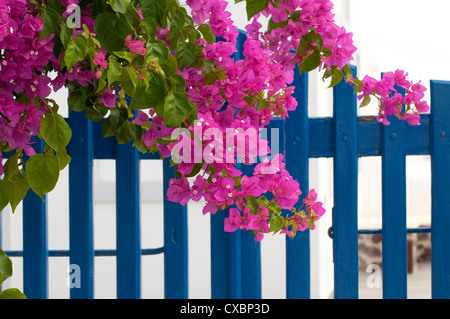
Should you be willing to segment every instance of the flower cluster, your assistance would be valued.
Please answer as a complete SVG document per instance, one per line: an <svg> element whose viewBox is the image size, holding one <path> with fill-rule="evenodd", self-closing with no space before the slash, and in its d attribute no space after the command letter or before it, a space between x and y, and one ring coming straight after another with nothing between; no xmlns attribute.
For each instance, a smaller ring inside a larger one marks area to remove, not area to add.
<svg viewBox="0 0 450 319"><path fill-rule="evenodd" d="M180 177L171 180L167 195L169 200L185 205L191 200L206 202L203 213L215 213L219 210L230 208L224 231L243 229L254 231L256 240L261 240L267 232L281 232L293 237L298 230L313 229L317 220L325 213L322 202L318 202L315 190L311 190L303 201L304 209L294 207L302 194L299 183L285 168L282 155L272 153L261 131L276 117L286 119L299 105L293 96L295 87L291 86L297 64L301 73L319 68L335 84L344 79L355 86L363 105L373 96L379 100L379 123L388 124L387 115L394 115L412 125L419 124L419 114L428 111L429 107L423 100L425 88L419 83L411 83L403 71L387 72L379 82L367 75L362 81L353 77L348 66L356 50L351 34L335 23L331 0L287 0L269 1L266 9L259 5L247 30L242 52L237 52L238 32L226 8L229 2L222 0L186 0L192 16L175 1L161 0L157 7L127 2L127 6L111 1L103 8L83 3L81 14L81 28L69 29L50 13L39 15L52 5L32 4L24 0L0 0L0 132L1 150L22 149L29 155L35 154L30 145L31 136L38 135L43 118L52 121L52 117L43 114L57 111L57 107L51 108L45 98L53 91L65 86L70 89L69 102L95 120L104 120L102 130L105 136L116 135L125 143L133 139L141 151L157 151L166 158L171 156ZM78 8L79 0L61 0L58 11L65 20ZM55 35L40 39L40 35L55 24L61 24ZM269 18L268 32L262 32L261 17ZM47 75L49 70L59 71L53 80ZM118 30L113 34L107 33L107 26L113 26ZM271 154L272 160L256 161ZM244 168L244 164L254 164L253 169ZM55 42L65 50L55 49ZM55 150L61 148L56 140ZM125 94L132 101L127 104ZM400 94L398 87L406 93Z"/></svg>
<svg viewBox="0 0 450 319"><path fill-rule="evenodd" d="M24 0L0 0L0 48L2 52L0 60L0 140L3 149L22 149L29 155L36 153L31 146L31 137L37 135L40 129L40 119L47 110L46 105L39 100L48 96L51 92L50 84L51 80L45 73L44 68L50 63L55 61L53 50L54 43L52 41L53 35L39 41L39 33L43 29L42 18L33 16L33 6ZM0 161L0 173L4 170Z"/></svg>
<svg viewBox="0 0 450 319"><path fill-rule="evenodd" d="M358 99L363 99L374 95L378 95L379 107L379 111L377 121L386 125L391 124L386 117L394 115L401 120L405 120L411 125L419 125L420 116L419 113L423 113L428 111L429 107L426 101L422 100L427 89L419 83L414 83L407 79L408 74L401 70L397 70L393 72L384 73L382 79L379 81L369 76L365 76L362 80L362 84L359 88L359 92ZM402 89L405 93L403 94L399 92Z"/></svg>
<svg viewBox="0 0 450 319"><path fill-rule="evenodd" d="M203 176L198 175L192 186L186 177L171 180L167 197L172 201L184 204L191 200L199 201L202 197L206 202L203 212L215 214L218 210L234 205L225 221L225 231L242 229L255 231L255 240L261 240L264 233L280 230L292 238L297 230L313 229L316 221L325 213L322 203L318 202L315 190L311 190L305 199L306 209L298 211L294 208L301 194L300 185L284 168L281 156L275 156L271 162L264 162L256 165L252 176L246 176L235 168L235 161L223 163L226 128L240 129L241 134L251 128L258 131L265 126L275 117L287 118L288 112L296 110L297 102L292 96L294 89L290 84L293 80L295 65L317 59L317 65L331 73L336 70L342 72L356 50L351 34L335 23L330 0L293 0L277 1L277 7L270 2L267 9L255 15L252 22L246 27L247 36L241 58L236 55L235 31L231 26L223 1L206 0L202 1L186 1L192 10L194 22L201 24L209 20L222 22L211 27L215 35L225 40L210 44L203 40L198 45L204 45L204 58L214 63L216 68L208 74L203 68L189 67L180 72L186 81L186 90L197 107L200 120L197 124L204 129L196 134L195 127L189 127L189 131L177 140L178 157L182 156L184 160L177 165L178 171L187 176L195 168L193 154L185 151L194 149L195 140L204 137L205 127L215 130L214 139L202 140L201 148L204 160L202 167ZM421 112L427 109L426 103L422 101L424 88L418 84L411 84L398 72L386 74L382 83L376 84L365 78L363 91L380 96L380 115L393 104L415 104L417 111ZM263 15L279 25L264 33L260 31L262 24L257 21ZM406 89L407 94L388 97L396 83ZM398 117L412 124L419 120L416 113L406 113ZM243 155L246 163L252 163L248 151L241 149L233 155ZM252 198L257 199L259 207L250 209ZM280 216L282 210L293 211L293 216ZM254 147L258 156L264 155L264 148ZM359 85L351 75L346 77L347 82ZM267 192L273 197L270 201L264 200ZM269 209L271 204L277 206L276 210ZM208 82L210 76L215 77L215 81ZM264 144L260 138L255 145ZM247 143L247 150L253 147Z"/></svg>

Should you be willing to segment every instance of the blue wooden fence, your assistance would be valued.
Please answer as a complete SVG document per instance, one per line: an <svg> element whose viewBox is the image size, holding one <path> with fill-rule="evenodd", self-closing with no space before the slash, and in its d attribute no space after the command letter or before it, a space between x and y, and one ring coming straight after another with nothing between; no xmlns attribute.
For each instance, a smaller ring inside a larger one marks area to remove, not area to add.
<svg viewBox="0 0 450 319"><path fill-rule="evenodd" d="M308 77L297 73L293 84L296 88L295 96L299 104L297 110L285 121L274 121L271 127L280 129L282 142L279 150L285 154L287 169L301 184L304 197L308 192L309 158L334 158L334 207L332 212L332 225L335 298L358 298L358 233L378 233L383 235L383 298L407 298L406 234L414 232L432 232L432 298L450 298L450 290L450 191L450 82L431 81L431 115L423 115L420 126L409 126L395 119L390 126L381 126L375 119L369 120L357 117L356 97L348 84L341 83L334 88L334 118L308 118ZM73 134L68 150L72 160L69 166L70 220L70 250L47 250L47 205L31 192L24 198L23 229L23 251L5 251L10 256L23 256L24 280L24 291L28 298L48 298L48 258L70 256L70 264L77 264L82 271L81 288L72 288L70 298L94 298L94 256L117 256L117 298L140 298L141 284L141 271L140 256L145 255L164 254L165 280L165 298L188 298L188 245L187 208L164 199L164 247L142 248L140 242L139 197L139 160L159 160L151 154L140 154L128 144L118 146L113 138L105 139L101 137L101 123L92 123L82 114L71 111L68 118ZM260 246L249 232L223 233L223 222L227 214L219 213L211 217L211 298L261 298L261 265ZM116 198L117 230L116 250L93 250L93 219L92 170L94 159L116 159L117 193L122 196ZM405 161L407 155L430 155L432 175L432 228L406 229L406 184ZM357 230L358 157L382 156L382 194L382 229ZM291 298L310 298L310 237L307 231L299 234L292 240L286 239L286 297ZM164 159L163 172L165 193L174 171ZM241 33L238 43L240 56L245 35Z"/></svg>

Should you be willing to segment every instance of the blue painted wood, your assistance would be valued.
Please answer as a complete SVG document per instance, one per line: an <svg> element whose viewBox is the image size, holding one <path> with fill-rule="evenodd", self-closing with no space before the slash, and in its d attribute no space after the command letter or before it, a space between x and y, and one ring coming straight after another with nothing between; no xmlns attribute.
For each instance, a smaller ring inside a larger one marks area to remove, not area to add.
<svg viewBox="0 0 450 319"><path fill-rule="evenodd" d="M92 299L94 296L94 255L93 232L93 199L92 184L93 152L92 121L87 119L84 113L79 113L69 110L70 124L72 131L72 138L68 146L68 153L71 157L71 162L69 166L69 229L70 233L69 237L70 247L70 264L75 264L80 267L81 279L80 277L81 288L71 288L70 295L72 299Z"/></svg>
<svg viewBox="0 0 450 319"><path fill-rule="evenodd" d="M242 231L239 230L234 232L226 234L226 236L228 243L228 251L227 249L229 267L228 268L228 279L229 283L228 290L228 299L238 299L242 298L242 243L241 239ZM228 209L227 212L228 215Z"/></svg>
<svg viewBox="0 0 450 319"><path fill-rule="evenodd" d="M255 241L255 234L249 231L245 231L241 233L242 248L241 246L242 260L242 298L247 299L261 299L261 243Z"/></svg>
<svg viewBox="0 0 450 319"><path fill-rule="evenodd" d="M187 211L187 206L181 206L180 204L169 201L166 196L170 179L175 177L175 171L174 167L170 167L170 162L168 158L163 160L164 213L164 258L165 298L170 299L183 299L188 298L188 234Z"/></svg>
<svg viewBox="0 0 450 319"><path fill-rule="evenodd" d="M231 260L231 282L230 297L235 298L257 299L261 298L261 266L260 262L261 258L260 243L255 241L255 237L253 233L245 231L243 232L238 231L235 235L228 234L231 241L229 252ZM237 51L235 55L236 60L246 58L243 54L244 44L247 38L245 31L239 30L239 35L237 39ZM244 175L251 176L255 165L249 165L242 164L237 167L242 171ZM232 262L236 258L236 263Z"/></svg>
<svg viewBox="0 0 450 319"><path fill-rule="evenodd" d="M118 144L116 148L116 214L117 276L117 297L120 299L139 299L141 295L141 258L140 223L140 155L138 150L132 146L131 142L127 144Z"/></svg>
<svg viewBox="0 0 450 319"><path fill-rule="evenodd" d="M47 196L44 194L44 201L30 189L23 201L23 259L24 293L28 299L46 299L48 296L48 266L47 227ZM42 153L44 144L42 140L38 140L34 146L37 152Z"/></svg>
<svg viewBox="0 0 450 319"><path fill-rule="evenodd" d="M438 81L431 81L431 144L432 200L432 223L431 227L432 251L432 298L441 299L450 299L450 238L449 234L450 224L450 172L449 168L450 156L450 82Z"/></svg>
<svg viewBox="0 0 450 319"><path fill-rule="evenodd" d="M117 250L113 249L98 249L94 251L94 257L104 256L102 257L109 256L117 256ZM164 253L164 247L160 247L158 248L146 248L141 250L141 255L144 256L151 255L155 255ZM70 250L48 250L48 257L70 257ZM5 252L8 256L13 257L23 257L23 250L6 250Z"/></svg>
<svg viewBox="0 0 450 319"><path fill-rule="evenodd" d="M215 214L210 216L211 248L211 299L224 299L229 298L228 287L228 280L227 276L228 270L228 254L227 256L228 246L227 233L224 232L224 218L228 217L228 212L220 211Z"/></svg>
<svg viewBox="0 0 450 319"><path fill-rule="evenodd" d="M299 204L306 197L309 191L309 139L308 102L308 74L300 75L296 66L293 86L297 87L294 92L294 97L298 103L296 111L289 114L289 118L285 122L285 148L284 152L285 156L286 168L289 172L300 184L300 188L303 192L299 199ZM292 239L286 236L286 297L289 299L306 299L310 298L310 238L309 229L304 232L297 232L297 235Z"/></svg>
<svg viewBox="0 0 450 319"><path fill-rule="evenodd" d="M392 124L382 126L382 239L383 281L383 298L388 299L406 299L407 295L407 244L406 217L407 213L406 206L406 147L405 143L406 125L405 121L398 120L396 117L392 116L388 119ZM402 92L397 88L400 93Z"/></svg>
<svg viewBox="0 0 450 319"><path fill-rule="evenodd" d="M334 104L333 102L333 110L335 122L334 127L335 154L334 161L334 209L332 218L333 230L335 287L334 296L338 299L349 299L358 298L358 260L357 205L358 157L357 147L358 143L357 120L356 112L357 110L356 97L353 93L353 87L342 82L333 89ZM356 77L356 69L354 68L353 73Z"/></svg>
<svg viewBox="0 0 450 319"><path fill-rule="evenodd" d="M335 144L333 127L334 123L333 118L328 117L326 118L309 118L310 136L310 158L320 158L324 157L329 158L334 156ZM381 156L381 131L382 125L376 121L376 116L369 120L369 117L358 117L358 157L377 156ZM412 126L408 125L406 128L406 155L425 155L430 154L429 114L421 115L421 126Z"/></svg>
<svg viewBox="0 0 450 319"><path fill-rule="evenodd" d="M310 149L309 158L320 158L324 157L329 158L334 156L335 144L334 146L333 118L329 117L325 118L310 118L309 123ZM358 117L358 157L375 156L381 156L381 131L382 125L376 121L376 115L370 119L367 117ZM430 133L429 114L421 115L421 126L412 126L408 125L406 128L406 155L426 155L430 154ZM94 159L115 159L115 153L116 137L111 137L103 139L101 135L101 122L93 122L94 136ZM140 155L141 159L149 160L154 159L160 159L158 154L145 153ZM8 158L8 152L3 157ZM67 120L70 126L70 119ZM289 117L293 117L294 112Z"/></svg>

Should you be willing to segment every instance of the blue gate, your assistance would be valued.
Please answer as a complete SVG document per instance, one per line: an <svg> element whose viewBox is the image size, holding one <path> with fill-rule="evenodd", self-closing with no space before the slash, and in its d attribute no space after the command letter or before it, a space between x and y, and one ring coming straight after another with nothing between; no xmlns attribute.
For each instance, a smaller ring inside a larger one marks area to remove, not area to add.
<svg viewBox="0 0 450 319"><path fill-rule="evenodd" d="M431 114L422 116L421 126L410 126L394 119L389 126L380 125L375 119L357 118L357 100L350 85L342 83L333 88L333 101L334 116L327 118L308 118L308 77L297 72L294 82L295 96L299 105L286 121L274 120L270 127L280 129L282 142L279 150L285 154L286 166L292 176L300 181L304 197L308 192L309 158L334 158L334 205L330 233L333 239L335 282L334 298L358 298L358 234L371 233L382 233L383 253L383 298L407 298L407 233L432 232L432 298L450 298L450 237L447 233L450 225L450 82L431 81ZM164 247L141 247L140 239L139 182L139 160L160 160L156 155L138 153L130 144L118 145L113 138L102 139L101 123L93 123L82 114L70 111L68 121L73 134L68 150L72 160L69 166L69 182L70 250L47 250L47 204L30 191L23 201L23 251L5 251L11 257L23 257L24 291L28 298L48 298L48 258L70 256L70 264L76 264L82 269L81 288L71 289L70 298L94 298L94 256L117 256L117 298L141 298L141 255L164 254L165 298L188 298L188 245L187 208L164 199ZM211 215L211 298L261 298L261 264L260 245L249 232L224 233L223 228L225 213ZM116 198L116 250L93 250L93 187L92 168L94 159L116 159L116 193L121 195ZM432 175L432 228L407 229L406 223L406 155L430 155ZM358 157L382 156L382 214L383 220L382 229L359 230L357 225ZM286 239L286 297L290 299L299 298L310 298L310 233L306 231L297 233L295 239ZM167 161L163 162L164 194L174 173ZM245 36L242 32L238 41L239 50L236 57L241 58Z"/></svg>

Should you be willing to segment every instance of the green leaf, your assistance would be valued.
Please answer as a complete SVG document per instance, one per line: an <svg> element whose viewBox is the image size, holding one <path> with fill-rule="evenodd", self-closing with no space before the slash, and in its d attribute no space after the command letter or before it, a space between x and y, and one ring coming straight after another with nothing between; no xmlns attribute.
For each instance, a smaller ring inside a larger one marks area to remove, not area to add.
<svg viewBox="0 0 450 319"><path fill-rule="evenodd" d="M177 92L186 92L186 81L182 75L178 74L173 74L175 75L170 76L170 80L173 85L173 86Z"/></svg>
<svg viewBox="0 0 450 319"><path fill-rule="evenodd" d="M43 10L43 15L42 13L43 19L42 23L43 25L43 29L39 34L39 40L41 40L53 34L57 30L60 17L60 16L57 11L51 8L47 8Z"/></svg>
<svg viewBox="0 0 450 319"><path fill-rule="evenodd" d="M47 114L41 121L41 131L42 136L45 141L51 148L55 150L57 154L61 152L67 146L70 141L72 134L71 130L68 124L64 118L59 114Z"/></svg>
<svg viewBox="0 0 450 319"><path fill-rule="evenodd" d="M198 29L201 33L208 44L212 44L215 43L216 39L214 34L210 26L206 24L204 24L198 26Z"/></svg>
<svg viewBox="0 0 450 319"><path fill-rule="evenodd" d="M127 11L127 9L131 1L132 0L109 0L109 3L114 11L122 13L126 13Z"/></svg>
<svg viewBox="0 0 450 319"><path fill-rule="evenodd" d="M64 48L66 47L71 40L73 36L74 32L74 29L68 27L65 21L63 21L61 22L60 39L62 44Z"/></svg>
<svg viewBox="0 0 450 319"><path fill-rule="evenodd" d="M148 17L141 20L140 25L141 28L148 37L147 36L147 40L155 39L157 31L157 25L156 20L152 17Z"/></svg>
<svg viewBox="0 0 450 319"><path fill-rule="evenodd" d="M116 62L113 62L108 64L107 75L108 85L112 85L113 82L117 80L117 79L122 73L122 66L120 63Z"/></svg>
<svg viewBox="0 0 450 319"><path fill-rule="evenodd" d="M134 137L134 123L128 122L126 122L124 126L123 124L119 129L117 135L118 143L121 144L125 144L130 142Z"/></svg>
<svg viewBox="0 0 450 319"><path fill-rule="evenodd" d="M10 259L2 249L0 249L0 272L2 275L2 279L3 281L12 276L13 271L12 264L11 260Z"/></svg>
<svg viewBox="0 0 450 319"><path fill-rule="evenodd" d="M270 202L269 207L268 205L269 210L271 210L274 214L279 215L281 213L281 209L278 203L274 202Z"/></svg>
<svg viewBox="0 0 450 319"><path fill-rule="evenodd" d="M168 59L166 63L162 68L164 72L165 75L168 76L175 74L178 72L177 66L177 62L175 58L170 54L166 57L168 57Z"/></svg>
<svg viewBox="0 0 450 319"><path fill-rule="evenodd" d="M284 21L283 21L279 23L274 22L273 19L270 19L268 23L267 33L271 34L269 33L273 32L271 31L278 28L282 28L288 25L288 20Z"/></svg>
<svg viewBox="0 0 450 319"><path fill-rule="evenodd" d="M11 192L10 203L12 210L13 214L18 205L23 199L26 195L30 187L29 184L27 177L23 171L24 170L20 170L15 176L11 178L11 182L8 182L10 186Z"/></svg>
<svg viewBox="0 0 450 319"><path fill-rule="evenodd" d="M123 49L125 45L125 37L132 33L132 28L126 16L119 13L115 14L108 12L104 12L97 16L95 20L94 27L94 31L98 39L102 46L108 53L112 53L115 51L119 51Z"/></svg>
<svg viewBox="0 0 450 319"><path fill-rule="evenodd" d="M144 17L145 18L150 17L154 18L158 26L163 28L167 27L166 14L168 10L169 6L169 0L143 0L145 1L140 1L140 5L141 11Z"/></svg>
<svg viewBox="0 0 450 319"><path fill-rule="evenodd" d="M364 107L368 105L371 101L371 97L368 95L366 95L363 99L360 105L360 107Z"/></svg>
<svg viewBox="0 0 450 319"><path fill-rule="evenodd" d="M42 199L45 194L53 190L57 182L59 177L60 167L59 161L57 157L48 155L40 154L35 154L28 159L26 166L26 170L28 178L29 183L32 190Z"/></svg>
<svg viewBox="0 0 450 319"><path fill-rule="evenodd" d="M192 170L191 173L185 175L185 177L194 177L201 171L204 164L203 163L199 163L194 165Z"/></svg>
<svg viewBox="0 0 450 319"><path fill-rule="evenodd" d="M296 54L297 57L302 56L306 53L311 49L314 49L313 43L315 44L316 48L321 49L323 44L323 41L321 36L313 31L310 31L310 32L302 36L299 43ZM328 48L324 48L324 50L329 50Z"/></svg>
<svg viewBox="0 0 450 319"><path fill-rule="evenodd" d="M7 206L10 201L11 195L11 189L10 185L7 181L3 180L0 180L0 212Z"/></svg>
<svg viewBox="0 0 450 319"><path fill-rule="evenodd" d="M250 196L248 199L247 203L246 208L250 208L251 209L251 213L252 215L256 215L259 209L259 204L257 200L254 196Z"/></svg>
<svg viewBox="0 0 450 319"><path fill-rule="evenodd" d="M312 48L310 39L309 39L305 36L303 36L300 40L299 45L297 49L296 55L297 57L300 56L304 55L306 53Z"/></svg>
<svg viewBox="0 0 450 319"><path fill-rule="evenodd" d="M178 35L180 31L183 27L185 23L185 15L184 11L179 8L175 11L175 15L172 19L170 25L170 30L168 34L168 38L170 39L174 36L178 36Z"/></svg>
<svg viewBox="0 0 450 319"><path fill-rule="evenodd" d="M197 46L193 43L188 42L188 43L183 42L180 46L179 44L175 54L176 60L177 58L178 67L182 70L193 63L194 63L197 57Z"/></svg>
<svg viewBox="0 0 450 319"><path fill-rule="evenodd" d="M332 77L331 82L329 86L329 88L336 86L343 78L343 74L341 70L337 69L335 69L332 74Z"/></svg>
<svg viewBox="0 0 450 319"><path fill-rule="evenodd" d="M21 154L21 152L17 152L10 156L4 165L4 175L8 180L16 174L18 170L18 161L19 157Z"/></svg>
<svg viewBox="0 0 450 319"><path fill-rule="evenodd" d="M143 81L139 81L136 86L135 90L133 92L133 96L130 105L130 110L137 109L144 109L155 108L159 104L163 103L164 99L166 95L165 91L166 87L166 83L164 79L161 75L157 73L153 73L148 83L149 85L148 89Z"/></svg>
<svg viewBox="0 0 450 319"><path fill-rule="evenodd" d="M175 142L179 141L176 139L172 139L172 136L170 136L163 138L157 137L156 141L155 142L161 145L169 145L174 142Z"/></svg>
<svg viewBox="0 0 450 319"><path fill-rule="evenodd" d="M68 154L66 149L64 148L62 151L57 154L56 155L59 161L59 169L62 170L71 162L71 158Z"/></svg>
<svg viewBox="0 0 450 319"><path fill-rule="evenodd" d="M353 76L353 72L351 68L347 63L345 66L344 64L343 70L345 74L345 81L347 82L352 79Z"/></svg>
<svg viewBox="0 0 450 319"><path fill-rule="evenodd" d="M166 91L166 82L164 78L161 74L157 73L153 73L148 83L149 87L147 90L148 100L150 104L148 105L153 108L154 108L158 115L162 116L162 114L157 112L157 107L159 104L163 105L163 103L167 94Z"/></svg>
<svg viewBox="0 0 450 319"><path fill-rule="evenodd" d="M270 232L276 233L282 229L284 224L283 222L283 218L281 216L273 215L272 215L269 221L269 226Z"/></svg>
<svg viewBox="0 0 450 319"><path fill-rule="evenodd" d="M320 51L316 50L315 50L305 57L299 65L299 68L300 74L306 73L311 71L315 69L319 66L321 62L321 58Z"/></svg>
<svg viewBox="0 0 450 319"><path fill-rule="evenodd" d="M253 16L262 11L266 9L268 5L269 1L270 0L246 0L246 5L247 17L249 21Z"/></svg>
<svg viewBox="0 0 450 319"><path fill-rule="evenodd" d="M73 40L68 43L64 56L64 60L67 68L70 71L74 65L78 62L83 60L86 56L86 44L85 40L80 37L77 37L76 40Z"/></svg>
<svg viewBox="0 0 450 319"><path fill-rule="evenodd" d="M152 40L147 44L146 49L147 47L147 52L145 56L147 61L148 56L149 57L154 57L158 58L158 63L161 67L162 66L167 62L169 53L169 50L166 43L164 41L160 40Z"/></svg>
<svg viewBox="0 0 450 319"><path fill-rule="evenodd" d="M68 105L71 110L79 112L85 110L86 106L86 97L82 90L79 90L75 91L70 91L68 98Z"/></svg>
<svg viewBox="0 0 450 319"><path fill-rule="evenodd" d="M122 106L110 110L111 114L109 118L112 125L115 131L125 123L128 119L128 110L126 107Z"/></svg>
<svg viewBox="0 0 450 319"><path fill-rule="evenodd" d="M226 70L218 68L214 69L212 69L209 73L205 75L204 80L204 85L211 85L215 83L216 81L221 80L225 80L226 78L225 73L226 75Z"/></svg>
<svg viewBox="0 0 450 319"><path fill-rule="evenodd" d="M0 299L27 299L25 295L18 289L14 288L9 288L11 289L7 289L1 292L0 297Z"/></svg>
<svg viewBox="0 0 450 319"><path fill-rule="evenodd" d="M189 94L183 91L183 93L171 90L165 99L164 108L164 122L168 128L176 127L188 118L193 109L189 101Z"/></svg>
<svg viewBox="0 0 450 319"><path fill-rule="evenodd" d="M114 54L118 56L118 57L123 59L131 63L134 57L132 53L130 52L124 51L120 51L118 52L114 52Z"/></svg>

